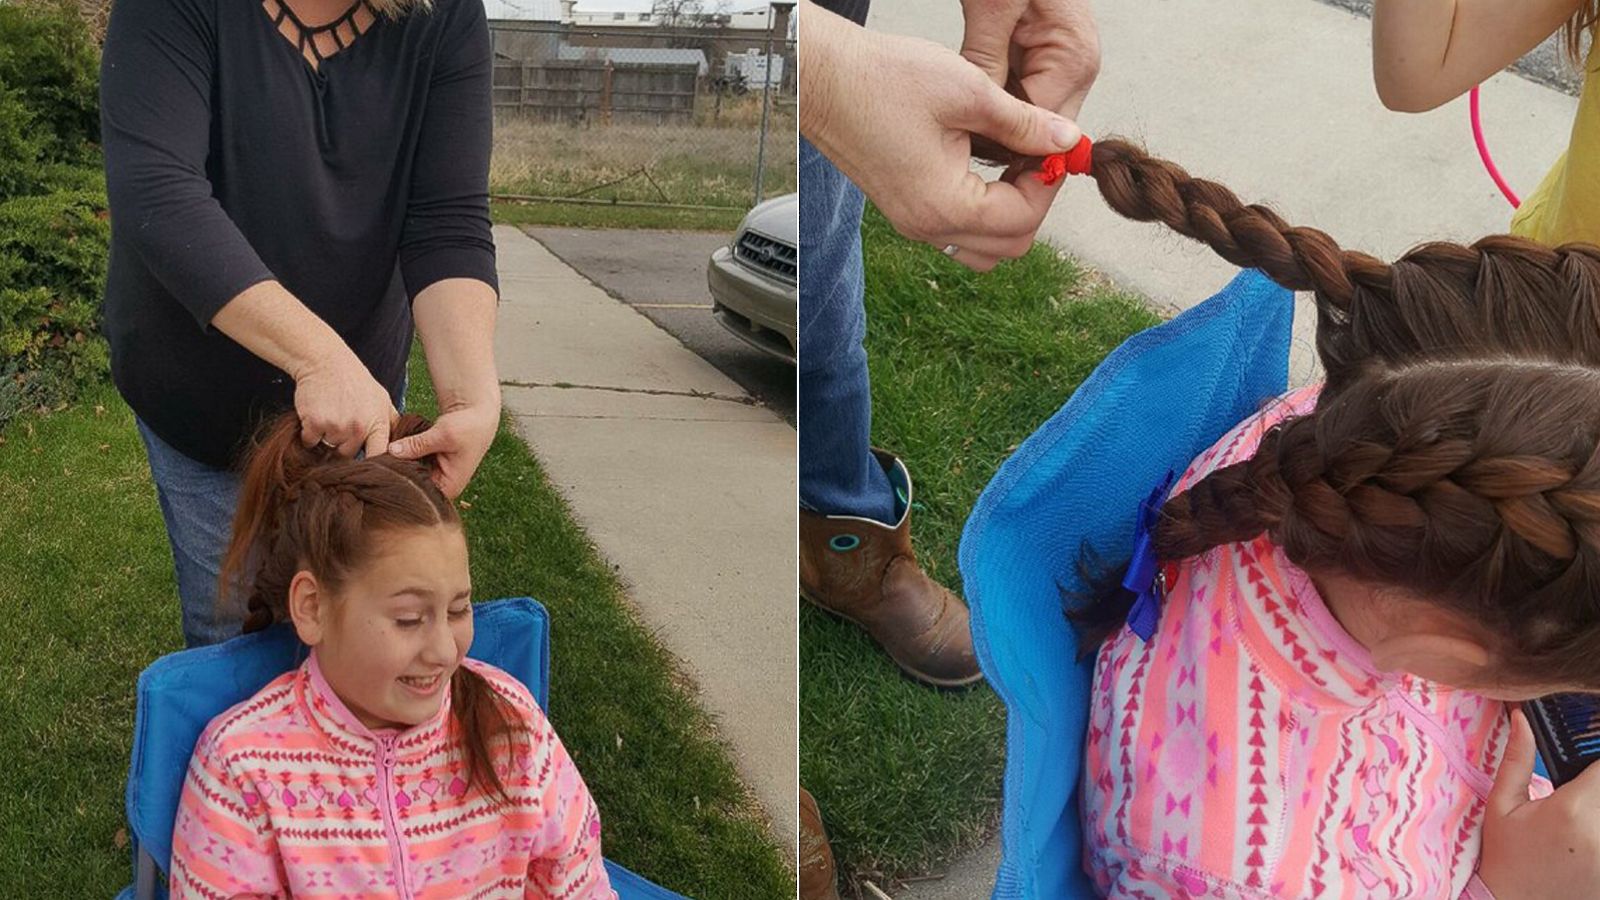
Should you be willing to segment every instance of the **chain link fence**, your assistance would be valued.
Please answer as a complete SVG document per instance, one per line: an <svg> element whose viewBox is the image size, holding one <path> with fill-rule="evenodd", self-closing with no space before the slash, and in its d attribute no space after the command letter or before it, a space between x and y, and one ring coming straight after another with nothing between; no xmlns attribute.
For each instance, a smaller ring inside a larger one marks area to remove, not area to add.
<svg viewBox="0 0 1600 900"><path fill-rule="evenodd" d="M785 36L787 15L768 31L712 27L684 28L619 24L616 28L561 23L490 21L495 46L494 99L496 122L490 190L499 198L541 201L744 210L760 200L796 190L796 105L795 44Z"/></svg>

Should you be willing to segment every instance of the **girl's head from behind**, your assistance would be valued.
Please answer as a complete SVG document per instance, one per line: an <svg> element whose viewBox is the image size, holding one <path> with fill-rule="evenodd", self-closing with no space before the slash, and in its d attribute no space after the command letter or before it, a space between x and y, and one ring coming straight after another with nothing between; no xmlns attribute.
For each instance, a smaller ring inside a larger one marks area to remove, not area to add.
<svg viewBox="0 0 1600 900"><path fill-rule="evenodd" d="M1165 558L1184 558L1222 543L1269 534L1290 560L1308 572L1345 627L1372 650L1377 666L1513 700L1560 690L1600 689L1600 368L1491 358L1380 366L1320 398L1315 410L1269 431L1250 460L1218 470L1169 502L1157 534L1158 550Z"/></svg>
<svg viewBox="0 0 1600 900"><path fill-rule="evenodd" d="M1320 230L1291 227L1265 207L1242 205L1225 187L1189 177L1182 169L1118 140L1094 147L1093 173L1108 204L1130 218L1159 222L1210 245L1233 263L1261 269L1285 287L1314 293L1318 314L1317 349L1327 379L1314 411L1271 429L1251 459L1216 470L1167 502L1155 535L1159 557L1175 561L1266 533L1317 582L1340 620L1372 649L1378 665L1505 697L1529 696L1558 688L1600 691L1600 249L1582 244L1553 249L1509 236L1490 237L1469 246L1438 243L1417 248L1392 264L1342 249ZM1127 608L1102 605L1077 617L1090 642L1119 626Z"/></svg>
<svg viewBox="0 0 1600 900"><path fill-rule="evenodd" d="M306 448L301 442L298 418L291 412L266 427L246 464L233 533L222 567L222 595L243 597L247 611L246 632L287 621L314 654L328 685L368 728L407 728L436 716L448 688L452 693L452 715L465 732L469 767L491 793L504 793L487 759L490 742L507 730L511 717L493 688L461 664L474 635L466 539L456 507L432 483L430 461L401 460L389 455L350 460L321 445ZM398 439L427 429L426 419L407 414L392 431Z"/></svg>

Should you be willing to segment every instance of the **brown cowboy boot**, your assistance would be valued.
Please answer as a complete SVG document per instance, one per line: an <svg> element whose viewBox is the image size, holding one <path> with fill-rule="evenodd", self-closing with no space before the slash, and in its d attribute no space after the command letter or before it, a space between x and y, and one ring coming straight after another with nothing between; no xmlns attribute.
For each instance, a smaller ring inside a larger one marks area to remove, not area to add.
<svg viewBox="0 0 1600 900"><path fill-rule="evenodd" d="M974 654L966 606L953 593L928 577L917 564L910 538L911 479L903 463L888 452L872 450L885 469L905 509L898 523L891 527L862 517L826 516L800 509L800 593L805 599L864 628L908 675L926 683L946 688L971 684L982 677Z"/></svg>
<svg viewBox="0 0 1600 900"><path fill-rule="evenodd" d="M803 788L799 788L799 859L798 866L799 900L841 900L837 888L837 873L830 845L814 798Z"/></svg>

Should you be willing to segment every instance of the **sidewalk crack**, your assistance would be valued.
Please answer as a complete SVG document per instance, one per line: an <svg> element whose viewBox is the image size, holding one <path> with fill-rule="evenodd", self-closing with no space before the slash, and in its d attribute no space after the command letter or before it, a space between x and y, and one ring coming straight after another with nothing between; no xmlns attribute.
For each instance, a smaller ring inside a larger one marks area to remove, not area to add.
<svg viewBox="0 0 1600 900"><path fill-rule="evenodd" d="M755 407L760 405L759 401L749 396L737 396L705 391L632 388L615 386L578 384L566 382L528 382L507 380L501 382L501 386L523 388L546 388L603 391L628 394L639 394L653 396L671 396L720 401Z"/></svg>

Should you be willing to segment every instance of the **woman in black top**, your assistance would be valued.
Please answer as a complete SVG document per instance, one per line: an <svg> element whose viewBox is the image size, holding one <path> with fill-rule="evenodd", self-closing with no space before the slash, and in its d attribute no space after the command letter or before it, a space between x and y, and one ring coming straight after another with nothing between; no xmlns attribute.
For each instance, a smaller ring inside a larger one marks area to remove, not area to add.
<svg viewBox="0 0 1600 900"><path fill-rule="evenodd" d="M461 493L499 426L500 396L491 349L498 286L486 195L491 132L491 49L482 0L213 0L117 0L110 22L102 62L102 128L113 231L104 312L115 382L140 422L174 554L188 644L212 643L238 633L241 613L218 607L215 578L237 495L233 464L262 419L292 407L300 416L305 444L324 443L344 454L441 455L439 481L450 497ZM413 326L423 343L442 410L434 430L390 445L387 435L401 400Z"/></svg>

